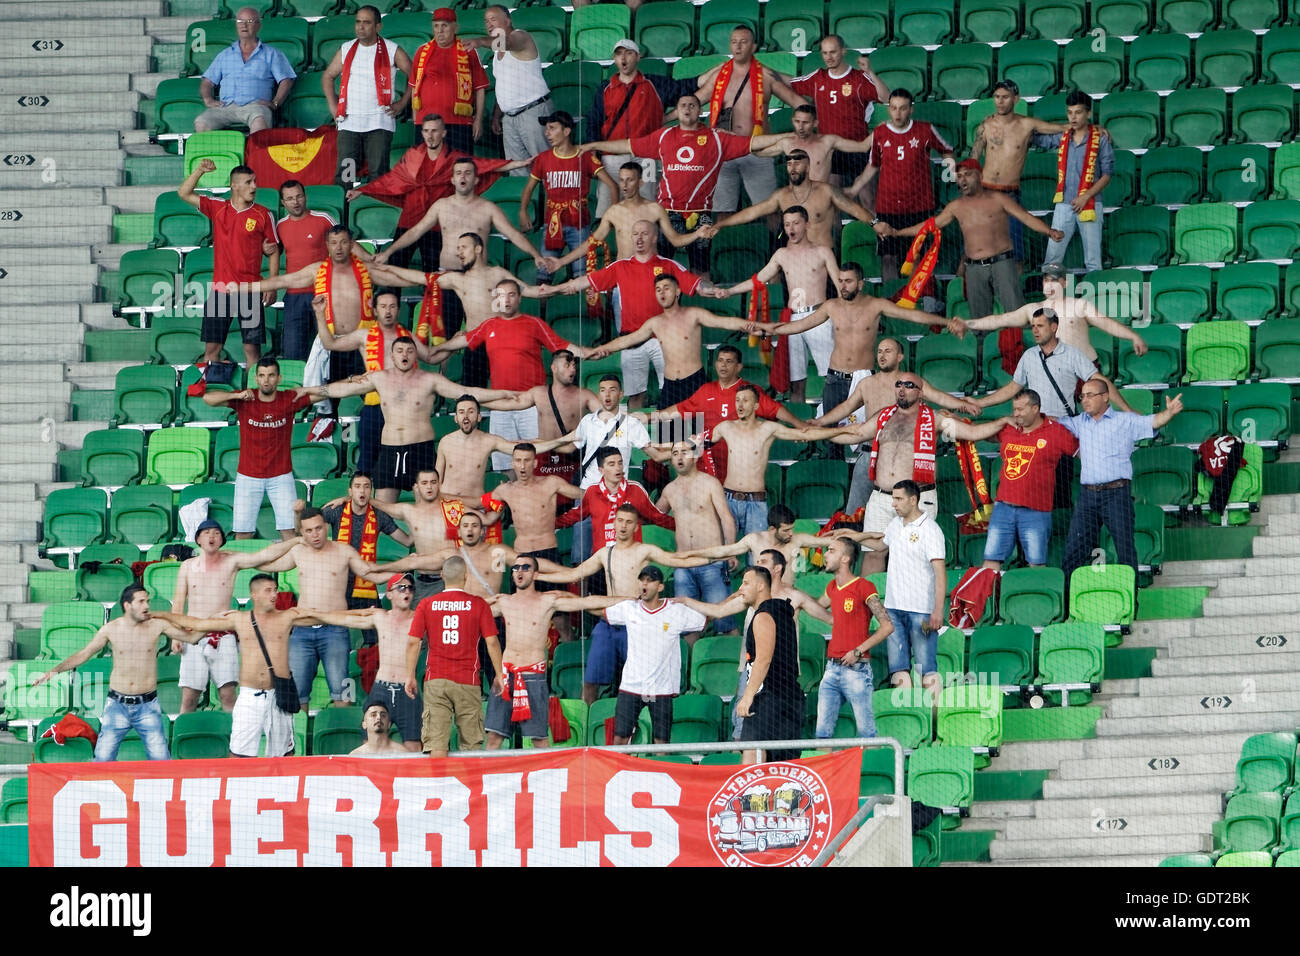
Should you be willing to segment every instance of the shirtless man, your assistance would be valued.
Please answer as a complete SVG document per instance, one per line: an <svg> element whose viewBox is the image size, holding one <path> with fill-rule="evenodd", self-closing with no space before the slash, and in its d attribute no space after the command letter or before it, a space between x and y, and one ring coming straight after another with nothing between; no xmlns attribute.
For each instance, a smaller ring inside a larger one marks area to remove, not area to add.
<svg viewBox="0 0 1300 956"><path fill-rule="evenodd" d="M457 233L474 232L486 243L491 232L498 232L519 249L530 256L539 270L554 271L554 260L543 257L527 237L518 231L496 204L476 194L478 171L473 159L468 157L455 161L452 175L453 195L437 200L419 222L374 256L374 261L385 264L393 253L410 245L435 226L456 229ZM456 254L444 244L439 265L442 270L454 270L459 266Z"/></svg>
<svg viewBox="0 0 1300 956"><path fill-rule="evenodd" d="M299 606L327 612L347 610L348 573L380 583L385 579L348 544L330 540L328 526L318 508L307 507L299 514L303 542L275 561L263 565L266 572L298 569ZM303 711L307 711L312 685L319 663L323 663L333 706L348 706L354 701L354 690L346 684L350 641L347 627L323 624L306 625L297 624L291 632L288 651L289 662Z"/></svg>
<svg viewBox="0 0 1300 956"><path fill-rule="evenodd" d="M422 715L415 674L420 642L410 634L413 617L414 580L410 574L395 574L387 579L386 595L391 605L391 611L378 607L335 612L313 611L313 616L323 624L345 628L376 630L378 637L378 670L364 706L367 716L372 705L382 706L389 723L396 721L402 740L401 749L419 753Z"/></svg>
<svg viewBox="0 0 1300 956"><path fill-rule="evenodd" d="M171 608L195 617L216 617L231 607L237 572L275 560L301 541L298 537L287 538L252 554L221 551L227 536L216 520L208 519L201 523L195 533L199 554L182 562L177 574ZM217 686L222 708L231 713L235 703L235 690L239 667L239 653L233 633L226 627L203 635L203 640L196 644L173 639L170 651L182 654L179 677L181 692L181 713L195 712L202 692L208 689L209 680Z"/></svg>
<svg viewBox="0 0 1300 956"><path fill-rule="evenodd" d="M679 553L706 549L735 542L735 522L727 503L722 484L713 476L700 471L697 466L700 448L695 442L686 440L674 443L671 450L673 466L678 476L664 488L657 503L661 509L672 514L676 521L676 543ZM698 568L678 568L674 574L674 593L676 597L694 597L710 603L723 601L729 592L729 573L735 562L717 561ZM735 621L728 617L717 621L714 632L721 634L735 632ZM685 637L691 645L699 635L694 632Z"/></svg>
<svg viewBox="0 0 1300 956"><path fill-rule="evenodd" d="M333 325L332 334L342 337L357 330L364 318L363 297L357 273L366 274L367 265L358 259L354 264L353 246L354 240L350 229L344 225L335 225L327 231L325 239L327 259L310 263L295 272L263 278L249 285L249 291L262 292L313 286L318 272L329 262L329 291L321 296L325 301L325 320Z"/></svg>
<svg viewBox="0 0 1300 956"><path fill-rule="evenodd" d="M122 740L131 729L135 729L143 742L149 760L169 760L170 754L157 695L157 659L159 640L164 634L176 641L194 644L205 638L203 633L188 631L174 624L165 616L155 616L150 613L148 592L140 584L129 584L118 598L123 615L100 627L87 645L37 677L30 686L33 690L57 674L78 667L110 646L113 663L99 734L94 751L95 761L114 761Z"/></svg>
<svg viewBox="0 0 1300 956"><path fill-rule="evenodd" d="M494 611L504 619L507 644L502 654L502 671L493 682L485 723L487 734L487 750L497 750L512 735L516 723L523 735L530 737L535 748L549 746L549 684L546 676L549 633L554 613L604 609L627 598L620 596L573 597L564 591L539 591L534 585L538 567L537 558L518 555L511 567L514 593L496 595L488 600ZM527 696L526 714L517 719L512 701Z"/></svg>
<svg viewBox="0 0 1300 956"><path fill-rule="evenodd" d="M604 573L606 594L629 596L641 593L638 581L642 569L651 562L674 568L696 568L708 563L705 559L671 554L654 545L636 540L641 518L636 506L625 502L617 508L614 518L615 539L575 567L538 574L539 580L559 584L575 583L599 572ZM627 633L624 627L610 625L602 620L594 627L584 676L583 699L589 705L595 701L600 687L614 680L616 665L627 659Z"/></svg>
<svg viewBox="0 0 1300 956"><path fill-rule="evenodd" d="M350 752L348 756L363 757L391 757L404 756L411 750L404 738L403 743L399 743L392 738L389 733L392 722L390 710L381 700L375 700L366 704L361 725L366 734L365 742ZM419 750L417 739L415 751Z"/></svg>
<svg viewBox="0 0 1300 956"><path fill-rule="evenodd" d="M459 522L465 510L464 504L460 499L442 496L440 473L431 466L417 471L413 488L414 502L385 502L375 499L373 503L376 508L406 525L413 542L413 553L426 554L442 550L457 542ZM439 575L430 573L416 573L414 602L442 590L442 580ZM391 570L386 566L381 570Z"/></svg>
<svg viewBox="0 0 1300 956"><path fill-rule="evenodd" d="M511 397L513 393L497 390L469 388L458 385L440 374L423 371L417 366L417 344L408 336L401 336L393 342L390 365L350 381L332 383L317 391L331 398L338 398L375 391L379 396L383 422L377 465L375 501L396 502L399 491L411 487L420 471L435 466L436 450L431 416L435 395L451 399L467 393L484 402Z"/></svg>
<svg viewBox="0 0 1300 956"><path fill-rule="evenodd" d="M728 504L735 519L738 536L768 528L767 512L766 471L771 444L776 439L804 442L833 438L842 432L837 428L811 428L797 430L757 418L758 390L754 385L742 384L737 391L735 401L738 418L722 422L712 432L713 441L728 443L728 467L725 488Z"/></svg>
<svg viewBox="0 0 1300 956"><path fill-rule="evenodd" d="M278 708L271 673L267 665L268 656L276 677L288 677L290 672L290 630L297 624L308 624L315 620L303 608L277 609L277 584L273 574L263 573L251 578L249 611L226 612L217 617L197 618L172 612L159 612L153 616L196 634L219 629L232 629L246 651L240 655L239 694L233 710L229 752L231 757L257 757L262 736L266 737L266 755L271 757L288 756L294 753L293 715Z"/></svg>
<svg viewBox="0 0 1300 956"><path fill-rule="evenodd" d="M872 136L869 132L864 140L856 141L832 134L819 134L816 107L805 103L795 107L792 119L793 132L787 133L758 135L753 138L754 155L774 158L804 152L807 163L806 178L812 182L829 183L834 152L863 154L870 153L872 146Z"/></svg>
<svg viewBox="0 0 1300 956"><path fill-rule="evenodd" d="M782 222L788 240L787 245L777 250L766 264L753 278L761 283L769 283L780 273L784 279L792 322L811 315L827 298L828 276L838 276L839 267L831 247L813 244L808 237L809 213L803 206L792 206L783 211ZM811 353L820 375L826 376L833 347L833 336L830 326L821 325L789 338L790 399L791 403L804 403L808 353ZM746 280L726 289L719 289L713 294L718 298L752 292L752 280Z"/></svg>
<svg viewBox="0 0 1300 956"><path fill-rule="evenodd" d="M470 395L462 395L456 400L454 414L457 430L446 435L438 442L436 468L443 477L443 485L447 494L467 501L480 503L483 508L489 509L484 488L484 481L488 463L494 452L512 456L518 444L480 429L481 413L478 401ZM547 452L564 444L565 437L544 441L538 439L532 442L536 451ZM488 524L495 524L500 518L500 512L490 512ZM499 533L494 537L500 541Z"/></svg>
<svg viewBox="0 0 1300 956"><path fill-rule="evenodd" d="M965 291L972 315L983 316L992 314L994 293L1005 310L1013 310L1024 304L1017 266L1018 253L1013 250L1008 223L1013 220L1059 241L1064 235L1028 212L1007 192L987 190L981 183L981 167L976 160L968 158L957 165L957 183L962 196L950 202L934 219L935 226L942 229L956 220L961 229L964 243ZM897 230L883 222L876 224L877 232L887 236L915 237L923 223Z"/></svg>
<svg viewBox="0 0 1300 956"><path fill-rule="evenodd" d="M770 508L767 529L751 532L733 542L688 551L679 549L681 556L702 557L714 560L733 559L747 553L750 565L772 566L764 563L761 556L767 551L775 551L782 556L780 574L785 585L792 586L800 551L805 548L823 548L828 542L827 538L794 531L795 513L785 505L777 504Z"/></svg>
<svg viewBox="0 0 1300 956"><path fill-rule="evenodd" d="M663 409L686 400L707 382L701 358L703 352L702 327L745 332L752 324L743 319L717 316L699 307L682 307L680 283L675 276L665 272L657 277L654 284L655 299L663 312L647 321L636 331L616 338L594 350L590 357L595 360L638 345L653 337L658 341L664 357L665 377L659 396L659 408Z"/></svg>
<svg viewBox="0 0 1300 956"><path fill-rule="evenodd" d="M765 200L719 219L711 226L702 227L698 231L711 240L720 229L754 221L797 206L805 209L809 217L807 231L810 244L835 247L839 230L840 219L835 210L869 223L872 217L865 208L828 183L816 181L809 176L810 160L808 153L799 148L794 148L784 158L790 184L777 190Z"/></svg>
<svg viewBox="0 0 1300 956"><path fill-rule="evenodd" d="M893 489L899 481L912 480L920 486L919 507L933 519L937 516L934 455L940 441L979 441L996 436L1003 426L1013 423L1009 416L985 423L969 424L932 409L921 400L922 380L916 373L900 371L894 376L895 402L861 425L849 429L834 440L840 443L870 442L870 453L859 456L868 460L868 476L876 486L867 502L863 523L863 534L881 534L895 515L892 492L886 494L881 488ZM863 558L862 575L884 570L884 554L878 551L867 551Z"/></svg>
<svg viewBox="0 0 1300 956"><path fill-rule="evenodd" d="M971 159L983 162L982 182L985 189L1007 195L1017 207L1020 203L1020 180L1029 148L1036 134L1054 134L1057 138L1069 128L1067 124L1047 122L1040 118L1025 116L1014 111L1020 97L1018 87L1013 81L1004 79L995 84L993 96L995 111L984 119L976 129L970 152ZM1023 234L1018 217L1013 216L1010 235L1017 262L1023 259Z"/></svg>

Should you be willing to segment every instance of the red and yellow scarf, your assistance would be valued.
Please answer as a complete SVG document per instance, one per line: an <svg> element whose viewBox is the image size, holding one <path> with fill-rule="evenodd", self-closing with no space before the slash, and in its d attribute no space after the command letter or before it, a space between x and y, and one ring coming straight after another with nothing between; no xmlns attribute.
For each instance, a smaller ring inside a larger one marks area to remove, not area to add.
<svg viewBox="0 0 1300 956"><path fill-rule="evenodd" d="M913 443L914 457L912 479L920 485L935 485L936 463L936 426L934 412L925 403L919 403ZM876 433L872 441L869 463L869 476L874 483L876 472L880 437L887 423L898 410L898 405L893 405L882 410L876 418Z"/></svg>
<svg viewBox="0 0 1300 956"><path fill-rule="evenodd" d="M419 317L415 332L415 338L419 341L432 345L440 345L447 340L441 300L441 291L437 281L443 272L434 272L425 274L426 284L419 312Z"/></svg>
<svg viewBox="0 0 1300 956"><path fill-rule="evenodd" d="M377 323L368 329L363 349L363 354L366 372L382 370L385 366L385 358L384 337L382 328ZM365 405L377 405L381 403L377 391L372 391L365 394L363 401ZM409 336L409 331L399 325L396 330L398 336Z"/></svg>
<svg viewBox="0 0 1300 956"><path fill-rule="evenodd" d="M761 135L764 130L766 92L763 87L763 66L755 59L751 59L749 66L749 85L754 123L752 135ZM724 94L730 82L735 66L734 59L728 59L722 66L715 81L709 104L710 125L716 127L716 123L724 108Z"/></svg>
<svg viewBox="0 0 1300 956"><path fill-rule="evenodd" d="M470 69L469 57L473 55L461 40L457 39L454 46L455 52L455 70L456 94L453 109L454 115L460 117L470 117L474 114L471 100L473 95L472 76ZM433 51L437 46L436 41L431 41L418 49L414 69L412 108L417 117L422 106L420 94L427 62Z"/></svg>
<svg viewBox="0 0 1300 956"><path fill-rule="evenodd" d="M1089 124L1085 156L1078 189L1080 195L1092 187L1096 183L1101 130L1099 126ZM1064 189L1069 147L1073 132L1067 129L1063 134L1058 149L1057 176L1056 191L1053 199L1054 203L1064 202ZM1080 222L1096 221L1095 196L1091 196L1077 216Z"/></svg>
<svg viewBox="0 0 1300 956"><path fill-rule="evenodd" d="M942 231L937 227L933 217L925 220L909 248L905 261L899 269L901 275L909 278L908 283L894 295L894 301L903 308L914 309L931 280L936 265L940 247ZM921 251L931 239L930 245L922 257ZM918 256L921 261L917 267Z"/></svg>
<svg viewBox="0 0 1300 956"><path fill-rule="evenodd" d="M393 104L393 85L391 64L385 42L380 38L377 42L377 47L374 59L374 71L378 106L385 107ZM361 45L359 41L352 45L343 61L338 102L338 118L345 118L347 111L347 96L352 64L357 50Z"/></svg>
<svg viewBox="0 0 1300 956"><path fill-rule="evenodd" d="M590 274L610 264L611 256L609 244L604 240L593 239L588 240L588 248L586 254L586 273ZM600 293L589 287L586 293L587 311L588 317L598 317L600 313Z"/></svg>
<svg viewBox="0 0 1300 956"><path fill-rule="evenodd" d="M377 556L378 528L376 510L368 504L362 529L362 538L358 551L363 561L374 563ZM343 505L337 539L350 545L353 515L352 505L349 501ZM357 598L376 599L378 595L376 585L363 577L357 576L355 581L351 596Z"/></svg>
<svg viewBox="0 0 1300 956"><path fill-rule="evenodd" d="M987 482L975 443L968 441L957 441L956 446L958 458L969 499L972 505L972 511L959 519L960 524L972 532L982 531L986 529L992 512L993 506Z"/></svg>
<svg viewBox="0 0 1300 956"><path fill-rule="evenodd" d="M353 255L351 259L351 267L359 288L361 305L361 326L374 321L373 310L373 294L371 278L367 268L357 256ZM321 264L317 271L314 282L314 294L326 296L326 325L332 334L335 329L335 320L332 302L332 283L334 264L333 260L326 258Z"/></svg>

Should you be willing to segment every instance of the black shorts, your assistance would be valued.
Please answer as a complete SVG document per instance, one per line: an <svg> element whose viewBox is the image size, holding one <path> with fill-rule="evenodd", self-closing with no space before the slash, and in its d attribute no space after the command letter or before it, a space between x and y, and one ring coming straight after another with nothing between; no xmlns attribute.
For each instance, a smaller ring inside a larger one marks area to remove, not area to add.
<svg viewBox="0 0 1300 956"><path fill-rule="evenodd" d="M430 440L401 446L381 445L377 462L375 485L376 489L412 490L419 471L434 469L436 464L436 441Z"/></svg>
<svg viewBox="0 0 1300 956"><path fill-rule="evenodd" d="M688 262L691 271L698 273L707 273L710 269L710 256L711 240L699 239L687 247ZM687 223L687 215L680 212L669 211L669 222L678 233L689 234L702 226L713 225L714 217L712 211L701 211L691 214L696 218L696 222L688 228Z"/></svg>
<svg viewBox="0 0 1300 956"><path fill-rule="evenodd" d="M751 708L753 716L743 719L739 739L743 741L801 739L804 710L804 695L800 691L795 698L777 699L761 692L754 698ZM795 759L800 755L798 750L772 750L765 757L770 761Z"/></svg>
<svg viewBox="0 0 1300 956"><path fill-rule="evenodd" d="M397 726L403 741L417 741L421 740L422 700L419 692L414 699L408 697L402 684L379 681L375 681L363 707L363 711L374 703L382 703L388 707L392 723Z"/></svg>
<svg viewBox="0 0 1300 956"><path fill-rule="evenodd" d="M877 244L877 254L881 257L891 256L897 259L901 262L906 256L913 240L912 237L894 237L878 237ZM896 214L878 213L880 219L896 229L903 229L922 222L931 217L932 213L919 212L915 213L900 213Z"/></svg>
<svg viewBox="0 0 1300 956"><path fill-rule="evenodd" d="M465 349L462 353L462 372L459 384L469 387L487 388L489 384L489 361L486 346L481 346Z"/></svg>
<svg viewBox="0 0 1300 956"><path fill-rule="evenodd" d="M536 551L526 552L519 552L520 557L526 556L551 561L560 565L565 564L558 549L553 547ZM533 587L538 591L560 591L567 590L567 585L547 582L536 580Z"/></svg>
<svg viewBox="0 0 1300 956"><path fill-rule="evenodd" d="M228 293L212 289L207 297L201 329L201 340L205 343L224 344L233 318L238 321L242 342L247 345L260 345L264 343L265 327L260 293Z"/></svg>
<svg viewBox="0 0 1300 956"><path fill-rule="evenodd" d="M528 695L531 714L528 720L517 723L512 720L513 703L496 692L490 693L485 720L485 729L505 738L511 737L514 728L518 727L522 735L535 739L547 738L549 731L549 700L550 692L547 674L524 674L524 684Z"/></svg>
<svg viewBox="0 0 1300 956"><path fill-rule="evenodd" d="M328 359L327 381L332 382L340 381L355 375L364 374L366 370L364 360L359 349L345 352L330 351Z"/></svg>
<svg viewBox="0 0 1300 956"><path fill-rule="evenodd" d="M658 408L664 409L688 399L701 387L707 383L707 377L703 368L700 368L685 379L665 379L659 395Z"/></svg>
<svg viewBox="0 0 1300 956"><path fill-rule="evenodd" d="M666 741L670 739L673 716L673 695L653 696L648 699L639 694L620 691L617 697L615 713L615 736L630 738L634 735L642 708L648 706L650 710L653 739Z"/></svg>
<svg viewBox="0 0 1300 956"><path fill-rule="evenodd" d="M836 150L832 154L830 173L843 177L846 189L863 172L867 165L869 158L869 153L847 153Z"/></svg>

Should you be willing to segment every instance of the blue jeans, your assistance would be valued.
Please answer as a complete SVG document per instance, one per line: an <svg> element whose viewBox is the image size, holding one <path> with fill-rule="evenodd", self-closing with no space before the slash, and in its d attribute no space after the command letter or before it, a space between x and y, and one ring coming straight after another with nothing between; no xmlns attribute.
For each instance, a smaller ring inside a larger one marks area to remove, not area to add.
<svg viewBox="0 0 1300 956"><path fill-rule="evenodd" d="M619 625L611 625L602 619L594 626L584 676L584 682L594 684L608 684L614 680L617 667L627 660L627 627Z"/></svg>
<svg viewBox="0 0 1300 956"><path fill-rule="evenodd" d="M913 612L886 608L895 629L887 638L889 674L909 671L914 660L917 669L922 676L937 673L937 631L929 630L929 612Z"/></svg>
<svg viewBox="0 0 1300 956"><path fill-rule="evenodd" d="M592 520L584 517L573 526L570 551L571 566L576 567L592 555Z"/></svg>
<svg viewBox="0 0 1300 956"><path fill-rule="evenodd" d="M709 603L721 603L729 594L727 566L725 561L719 561L697 568L679 568L674 571L674 596L694 598ZM726 633L735 629L734 617L720 618L715 625L715 633Z"/></svg>
<svg viewBox="0 0 1300 956"><path fill-rule="evenodd" d="M116 698L108 697L101 719L101 726L94 752L94 761L112 761L116 759L120 743L131 729L136 730L145 746L148 760L167 760L171 759L163 724L160 705L157 698L147 702L135 704L125 704Z"/></svg>
<svg viewBox="0 0 1300 956"><path fill-rule="evenodd" d="M590 234L590 227L583 227L563 226L564 245L567 250L575 249L585 241ZM573 276L585 274L586 264L586 256L581 256L570 265ZM551 274L540 269L536 271L538 283L550 280ZM562 254L563 250L549 250L542 249L543 255L553 254L557 256Z"/></svg>
<svg viewBox="0 0 1300 956"><path fill-rule="evenodd" d="M1100 528L1105 524L1115 543L1118 562L1133 567L1136 574L1138 564L1134 535L1134 510L1130 484L1115 488L1105 489L1081 488L1077 505L1072 517L1062 564L1068 589L1070 576L1075 569L1091 562L1093 549L1097 547Z"/></svg>
<svg viewBox="0 0 1300 956"><path fill-rule="evenodd" d="M1032 566L1046 566L1052 527L1052 513L997 501L994 507L988 527L984 560L989 561L1005 562L1019 539L1025 561Z"/></svg>
<svg viewBox="0 0 1300 956"><path fill-rule="evenodd" d="M1055 205L1051 227L1061 231L1065 234L1061 241L1049 240L1044 257L1044 265L1054 264L1059 265L1063 262L1067 249L1077 228L1082 244L1085 267L1089 273L1102 269L1102 242L1103 210L1099 196L1095 206L1096 219L1092 221L1079 221L1078 214L1074 212L1069 203L1062 202Z"/></svg>
<svg viewBox="0 0 1300 956"><path fill-rule="evenodd" d="M291 673L301 701L304 707L309 700L319 661L323 662L332 702L344 700L344 684L348 671L348 659L351 648L348 628L324 625L319 627L295 626L290 633L289 656Z"/></svg>
<svg viewBox="0 0 1300 956"><path fill-rule="evenodd" d="M769 526L768 521L768 504L766 500L739 500L727 494L726 500L736 524L736 536L737 540L750 533L766 531Z"/></svg>
<svg viewBox="0 0 1300 956"><path fill-rule="evenodd" d="M312 342L316 334L314 316L311 303L314 295L311 291L303 293L286 293L283 300L281 343L280 353L283 358L297 360L304 360L308 358Z"/></svg>
<svg viewBox="0 0 1300 956"><path fill-rule="evenodd" d="M829 738L833 736L842 701L847 700L853 711L859 737L873 737L877 734L872 706L873 675L870 661L865 659L851 666L844 665L837 660L832 659L827 661L826 669L818 690L816 738Z"/></svg>

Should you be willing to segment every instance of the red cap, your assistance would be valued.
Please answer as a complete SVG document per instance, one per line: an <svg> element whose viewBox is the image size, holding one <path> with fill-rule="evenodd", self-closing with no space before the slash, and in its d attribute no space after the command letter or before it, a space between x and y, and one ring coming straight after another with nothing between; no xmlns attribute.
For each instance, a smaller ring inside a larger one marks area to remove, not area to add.
<svg viewBox="0 0 1300 956"><path fill-rule="evenodd" d="M457 18L453 9L446 7L436 8L431 19L436 22L440 21L457 23Z"/></svg>
<svg viewBox="0 0 1300 956"><path fill-rule="evenodd" d="M391 576L386 583L386 589L391 590L404 580L410 578L411 576L408 571L407 573L398 573Z"/></svg>
<svg viewBox="0 0 1300 956"><path fill-rule="evenodd" d="M977 160L972 157L969 157L956 165L956 169L972 169L979 172L982 172L982 166Z"/></svg>

